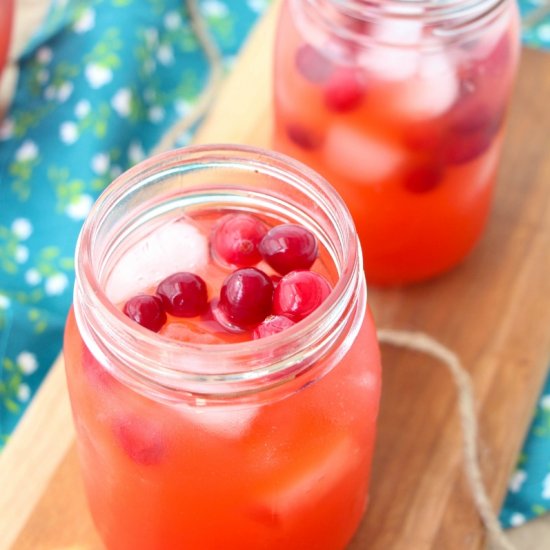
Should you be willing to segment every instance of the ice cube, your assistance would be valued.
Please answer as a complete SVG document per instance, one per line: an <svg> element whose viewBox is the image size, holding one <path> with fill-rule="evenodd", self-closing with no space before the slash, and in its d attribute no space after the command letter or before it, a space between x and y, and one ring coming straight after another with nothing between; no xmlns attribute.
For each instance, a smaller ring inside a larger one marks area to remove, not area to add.
<svg viewBox="0 0 550 550"><path fill-rule="evenodd" d="M311 460L300 460L300 467L296 468L292 476L278 476L274 485L263 495L262 504L282 518L291 518L296 516L295 511L310 507L315 507L317 502L329 496L331 491L340 484L341 480L352 470L357 467L362 456L351 438L345 437L333 443L324 454L320 453Z"/></svg>
<svg viewBox="0 0 550 550"><path fill-rule="evenodd" d="M395 90L393 95L392 108L399 113L409 119L414 120L433 118L447 111L455 101L458 95L459 87L457 76L451 63L445 55L439 54L433 54L422 58L415 76Z"/></svg>
<svg viewBox="0 0 550 550"><path fill-rule="evenodd" d="M416 74L420 60L420 55L419 51L405 47L377 45L376 48L366 50L359 54L359 62L365 69L371 73L373 79L392 82L397 81L404 81L412 77Z"/></svg>
<svg viewBox="0 0 550 550"><path fill-rule="evenodd" d="M365 133L356 128L340 124L333 127L327 137L325 145L325 159L328 167L344 177L361 185L371 185L379 183L396 171L402 162L403 154L398 148Z"/></svg>
<svg viewBox="0 0 550 550"><path fill-rule="evenodd" d="M105 291L109 299L116 304L120 303L135 295L145 291L173 273L181 271L197 272L207 264L209 251L207 238L191 223L182 220L178 220L159 227L128 249L115 265L107 281Z"/></svg>
<svg viewBox="0 0 550 550"><path fill-rule="evenodd" d="M422 22L416 19L398 18L390 18L382 19L374 26L372 32L377 42L382 44L393 45L411 46L419 44L423 35L423 26Z"/></svg>
<svg viewBox="0 0 550 550"><path fill-rule="evenodd" d="M200 430L204 430L218 436L229 438L238 438L245 434L249 429L253 421L259 412L259 407L250 405L242 408L229 407L229 406L222 407L206 406L202 407L198 406L192 407L184 404L179 410L183 416Z"/></svg>

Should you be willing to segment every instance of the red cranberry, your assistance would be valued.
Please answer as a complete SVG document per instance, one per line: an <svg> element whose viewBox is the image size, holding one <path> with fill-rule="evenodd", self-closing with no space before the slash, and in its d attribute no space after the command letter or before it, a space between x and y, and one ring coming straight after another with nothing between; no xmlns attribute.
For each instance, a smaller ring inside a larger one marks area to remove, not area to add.
<svg viewBox="0 0 550 550"><path fill-rule="evenodd" d="M318 256L318 247L317 240L313 234L307 229L299 225L293 224L281 224L270 229L259 245L259 249L265 261L274 269L281 274L285 274L293 270L310 268Z"/></svg>
<svg viewBox="0 0 550 550"><path fill-rule="evenodd" d="M334 74L326 86L324 95L325 103L328 109L335 112L342 113L352 110L359 106L363 99L365 92L365 87L360 74L356 70L348 68L340 68Z"/></svg>
<svg viewBox="0 0 550 550"><path fill-rule="evenodd" d="M227 214L221 218L215 225L212 233L211 242L212 250L215 257L218 257L226 263L242 267L248 267L256 264L261 260L261 256L258 250L259 243L267 232L266 226L257 218L251 215L245 214Z"/></svg>
<svg viewBox="0 0 550 550"><path fill-rule="evenodd" d="M503 106L497 103L491 104L471 96L460 98L453 107L447 118L447 130L441 145L443 154L443 160L449 164L460 164L470 162L485 152L491 145L495 136L501 127L504 119L505 110Z"/></svg>
<svg viewBox="0 0 550 550"><path fill-rule="evenodd" d="M259 269L253 268L243 268L235 271L224 280L220 292L219 307L224 313L230 323L242 328L254 326L264 320L271 310L273 294L273 284L269 276Z"/></svg>
<svg viewBox="0 0 550 550"><path fill-rule="evenodd" d="M123 312L131 319L146 328L155 332L159 331L165 323L167 319L162 300L158 296L150 295L138 295L128 300L124 306Z"/></svg>
<svg viewBox="0 0 550 550"><path fill-rule="evenodd" d="M210 306L210 312L212 317L225 331L236 334L244 332L244 329L231 322L223 309L219 305L219 299L216 298L211 301Z"/></svg>
<svg viewBox="0 0 550 550"><path fill-rule="evenodd" d="M315 131L306 129L298 124L293 123L286 126L287 137L295 144L301 148L309 151L314 150L320 147L322 143L322 139Z"/></svg>
<svg viewBox="0 0 550 550"><path fill-rule="evenodd" d="M308 44L303 44L296 52L295 61L297 70L305 79L314 84L321 84L327 80L332 70L332 65L330 61L322 55L320 51Z"/></svg>
<svg viewBox="0 0 550 550"><path fill-rule="evenodd" d="M475 132L460 134L450 135L444 149L444 160L449 164L463 164L472 161L487 151L493 142L494 137L494 133L488 129L482 129Z"/></svg>
<svg viewBox="0 0 550 550"><path fill-rule="evenodd" d="M186 272L180 272L172 275L163 280L158 286L156 292L161 297L165 309L168 313L177 317L194 317L206 310L208 299L206 285L202 278L192 273Z"/></svg>
<svg viewBox="0 0 550 550"><path fill-rule="evenodd" d="M439 163L435 162L428 162L416 165L411 167L404 175L403 184L407 191L414 193L426 193L436 188L441 183L443 175L443 171Z"/></svg>
<svg viewBox="0 0 550 550"><path fill-rule="evenodd" d="M263 322L254 329L253 334L253 339L258 339L270 336L281 332L295 324L295 322L285 316L279 315L270 315Z"/></svg>
<svg viewBox="0 0 550 550"><path fill-rule="evenodd" d="M448 132L446 141L443 145L443 155L444 161L450 164L460 164L470 162L487 151L492 144L496 135L502 126L504 119L504 111L495 111L491 112L480 110L471 113L479 113L469 119L465 117L461 120L457 119L451 127Z"/></svg>
<svg viewBox="0 0 550 550"><path fill-rule="evenodd" d="M132 461L143 466L150 466L158 464L163 460L166 451L164 439L161 432L158 427L153 425L142 418L133 418L131 419L126 419L114 425L113 430L116 437L122 448Z"/></svg>
<svg viewBox="0 0 550 550"><path fill-rule="evenodd" d="M449 115L449 128L451 132L460 133L466 133L473 132L487 128L499 127L504 117L504 107L486 102L477 101L472 98L461 98L456 103Z"/></svg>
<svg viewBox="0 0 550 550"><path fill-rule="evenodd" d="M285 275L278 285L275 291L273 301L273 310L276 315L284 315L296 322L306 317L319 307L327 297L331 291L331 287L328 281L322 276L315 272L299 270L301 271L294 271Z"/></svg>

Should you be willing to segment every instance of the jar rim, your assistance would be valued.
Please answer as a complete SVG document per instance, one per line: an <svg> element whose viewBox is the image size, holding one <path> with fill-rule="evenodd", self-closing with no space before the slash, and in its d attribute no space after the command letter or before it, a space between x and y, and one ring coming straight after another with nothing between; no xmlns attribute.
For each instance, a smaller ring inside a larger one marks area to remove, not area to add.
<svg viewBox="0 0 550 550"><path fill-rule="evenodd" d="M375 22L383 19L406 23L416 21L430 27L434 38L441 40L452 40L467 33L478 32L483 29L487 21L498 15L509 0L292 0L294 5L302 1L308 12L308 16L341 38L364 46L371 45L372 37L351 26L342 24L341 17L334 17L334 13L323 14L323 7L329 7L339 15L348 18L352 21ZM379 36L375 41L390 47L414 48L409 42L386 42ZM421 42L426 49L437 49L431 38L427 37Z"/></svg>
<svg viewBox="0 0 550 550"><path fill-rule="evenodd" d="M164 357L182 356L208 358L214 362L219 361L220 357L233 358L246 356L269 357L269 350L280 349L294 341L320 338L322 332L330 333L334 318L345 314L350 302L356 299L363 275L361 250L351 216L343 200L324 178L303 164L282 154L246 145L210 144L176 149L145 160L121 175L100 195L83 226L77 245L75 260L76 279L75 290L75 312L79 326L84 323L90 329L89 315L100 317L100 330L122 342L119 358L132 362L127 346L136 346L141 350L154 349L161 350ZM307 188L321 206L334 210L333 220L339 222L342 239L341 246L346 259L338 269L339 277L329 297L307 318L278 334L261 339L229 344L203 344L175 341L158 335L132 322L109 300L99 281L97 261L94 257L95 236L110 210L140 182L150 178L160 178L175 167L195 166L207 167L213 164L234 167L244 167L275 176L282 181ZM217 382L241 379L253 380L274 374L289 367L288 362L259 361L252 367L248 363L240 370L221 372L202 368L193 370L173 369L154 361L148 363L146 353L142 353L140 370L154 372L185 379ZM97 333L94 338L83 338L87 345L97 348L98 338ZM99 354L104 356L106 352L103 348Z"/></svg>
<svg viewBox="0 0 550 550"><path fill-rule="evenodd" d="M395 17L410 18L420 17L435 20L451 19L457 17L461 17L465 15L478 16L491 11L508 0L367 0L327 0L331 4L348 14L359 18L382 14ZM320 0L305 0L310 3L316 3Z"/></svg>

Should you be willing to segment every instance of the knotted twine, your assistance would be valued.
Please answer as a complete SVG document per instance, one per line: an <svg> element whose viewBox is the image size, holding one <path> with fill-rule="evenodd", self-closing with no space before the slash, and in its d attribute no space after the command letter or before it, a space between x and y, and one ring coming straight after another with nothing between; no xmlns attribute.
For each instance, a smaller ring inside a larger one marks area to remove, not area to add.
<svg viewBox="0 0 550 550"><path fill-rule="evenodd" d="M426 333L391 329L378 329L377 334L380 343L413 350L433 357L447 368L453 380L457 394L459 415L463 440L464 468L476 508L489 538L495 550L517 550L506 535L491 504L482 476L478 456L478 427L471 378L458 357L454 352ZM189 113L173 125L163 136L151 153L157 154L174 148L179 137L201 119L206 113L217 93L223 78L222 56L205 23L196 0L184 0L190 19L192 27L205 53L210 69L209 79L199 98Z"/></svg>

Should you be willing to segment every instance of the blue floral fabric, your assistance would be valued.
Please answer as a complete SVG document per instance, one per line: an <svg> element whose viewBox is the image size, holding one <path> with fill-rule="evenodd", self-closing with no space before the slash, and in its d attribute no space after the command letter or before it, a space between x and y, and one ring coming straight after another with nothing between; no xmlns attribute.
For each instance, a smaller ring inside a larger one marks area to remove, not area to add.
<svg viewBox="0 0 550 550"><path fill-rule="evenodd" d="M208 79L208 62L193 29L183 0L56 0L44 24L20 59L20 76L14 100L0 127L0 449L61 349L63 324L72 299L73 257L77 234L95 198L113 178L148 154L168 128L191 109ZM231 61L267 0L200 0L200 10L228 65ZM190 139L182 135L182 144Z"/></svg>
<svg viewBox="0 0 550 550"><path fill-rule="evenodd" d="M550 6L546 0L521 0L519 3L523 24L522 29L522 38L525 45L530 47L550 50Z"/></svg>
<svg viewBox="0 0 550 550"><path fill-rule="evenodd" d="M515 470L510 480L508 492L501 514L501 520L505 526L510 527L519 526L528 520L546 513L550 510L550 375L537 404L534 418Z"/></svg>

